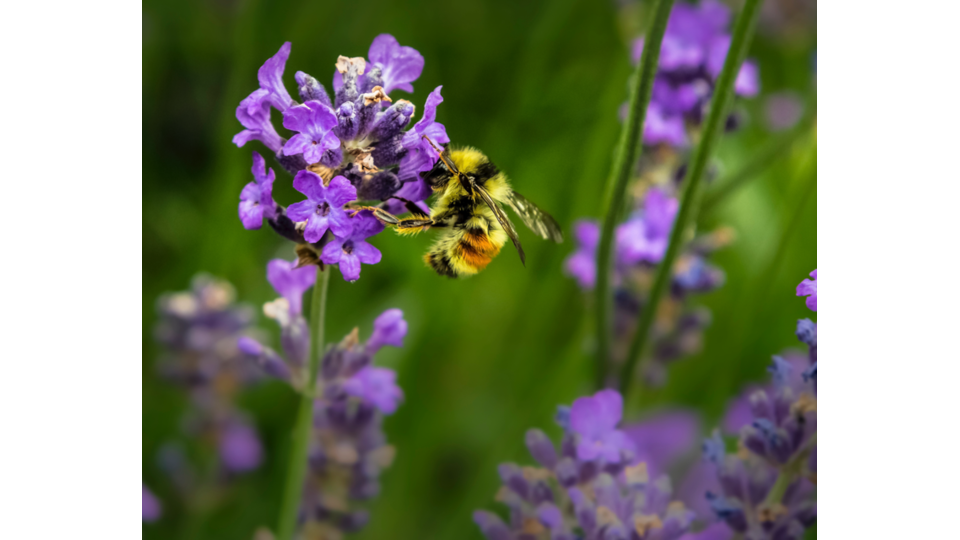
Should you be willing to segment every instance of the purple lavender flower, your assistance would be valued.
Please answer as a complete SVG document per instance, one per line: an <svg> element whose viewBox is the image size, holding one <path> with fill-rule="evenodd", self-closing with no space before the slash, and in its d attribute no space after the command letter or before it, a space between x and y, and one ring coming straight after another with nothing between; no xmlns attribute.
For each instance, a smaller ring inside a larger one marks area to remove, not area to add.
<svg viewBox="0 0 960 540"><path fill-rule="evenodd" d="M159 519L162 513L161 505L159 501L144 483L142 486L142 522L153 522Z"/></svg>
<svg viewBox="0 0 960 540"><path fill-rule="evenodd" d="M625 433L616 427L622 418L623 401L621 396L617 391L608 389L599 391L592 397L580 397L571 406L570 422L571 430L579 435L581 439L577 446L577 458L586 461L601 459L609 463L618 463L621 459L621 450L634 451L634 444Z"/></svg>
<svg viewBox="0 0 960 540"><path fill-rule="evenodd" d="M245 472L256 469L262 462L263 453L261 444L254 429L241 421L237 420L228 424L221 435L219 442L219 453L223 464L227 470L234 472Z"/></svg>
<svg viewBox="0 0 960 540"><path fill-rule="evenodd" d="M413 87L410 83L414 82L421 74L425 63L421 54L411 47L403 46L390 34L381 34L374 39L368 52L369 63L381 70L381 85L385 93L389 94L394 89L398 89L413 93ZM333 86L335 91L339 91L343 84L342 74L338 71L334 73ZM361 86L373 86L365 81L361 81Z"/></svg>
<svg viewBox="0 0 960 540"><path fill-rule="evenodd" d="M658 263L664 256L669 240L670 231L679 206L676 199L666 196L660 189L652 188L647 192L643 216L631 219L617 228L617 257L619 262L624 265L633 265L641 262Z"/></svg>
<svg viewBox="0 0 960 540"><path fill-rule="evenodd" d="M295 106L288 109L283 113L283 126L288 129L299 132L288 140L283 147L283 153L288 156L302 153L306 162L311 164L320 163L329 167L335 167L339 165L342 158L340 150L340 141L332 130L338 124L337 117L333 110L319 101L309 101L304 104Z"/></svg>
<svg viewBox="0 0 960 540"><path fill-rule="evenodd" d="M233 137L232 142L241 148L251 140L259 140L273 152L277 152L283 147L283 140L276 131L271 121L270 114L270 104L266 101L267 91L260 89L244 99L236 109L236 116L238 120L245 129Z"/></svg>
<svg viewBox="0 0 960 540"><path fill-rule="evenodd" d="M770 94L766 99L764 106L764 115L768 130L776 132L786 130L792 128L800 119L803 113L804 105L800 96L794 92L786 91Z"/></svg>
<svg viewBox="0 0 960 540"><path fill-rule="evenodd" d="M264 216L271 218L276 218L276 204L272 198L272 188L275 177L274 171L266 168L264 160L258 152L253 152L253 164L252 171L255 181L247 184L243 189L240 196L241 201L239 205L239 217L245 229L252 230L261 228Z"/></svg>
<svg viewBox="0 0 960 540"><path fill-rule="evenodd" d="M407 323L403 317L403 312L399 309L388 309L375 319L374 324L374 330L366 345L366 350L371 354L376 352L385 345L389 345L395 347L403 347L403 338L407 335L408 327Z"/></svg>
<svg viewBox="0 0 960 540"><path fill-rule="evenodd" d="M804 280L797 286L796 293L797 296L807 296L806 303L807 307L813 311L817 311L817 271L816 269L809 274L814 279L810 280Z"/></svg>
<svg viewBox="0 0 960 540"><path fill-rule="evenodd" d="M564 265L565 272L575 278L582 289L589 290L594 287L596 279L596 251L599 240L600 232L599 226L595 221L580 220L574 223L574 237L577 244L577 250L565 260Z"/></svg>
<svg viewBox="0 0 960 540"><path fill-rule="evenodd" d="M286 213L289 218L296 222L307 221L303 234L306 241L312 243L318 242L329 228L337 237L345 237L351 233L351 222L343 206L347 203L356 199L356 189L345 177L337 176L330 181L329 186L325 186L320 176L310 171L299 171L294 179L293 187L305 195L308 199L289 206Z"/></svg>
<svg viewBox="0 0 960 540"><path fill-rule="evenodd" d="M344 279L351 282L360 278L361 263L370 265L379 263L382 256L380 250L366 242L366 239L377 234L383 230L383 225L374 217L370 211L364 210L351 219L352 232L344 235L338 235L323 247L320 259L327 264L337 264Z"/></svg>
<svg viewBox="0 0 960 540"><path fill-rule="evenodd" d="M396 384L396 372L390 369L368 366L362 369L345 382L342 387L347 394L357 397L376 406L381 412L388 415L395 412L399 404L403 399L403 392Z"/></svg>
<svg viewBox="0 0 960 540"><path fill-rule="evenodd" d="M436 122L436 108L443 100L441 93L442 86L438 86L427 98L421 119L408 131L403 136L401 144L407 152L401 161L398 176L401 180L414 178L420 190L414 195L414 200L423 200L431 194L429 187L419 178L419 173L429 171L437 161L438 154L431 144L422 137L427 136L439 145L448 144L450 140L443 125Z"/></svg>
<svg viewBox="0 0 960 540"><path fill-rule="evenodd" d="M653 416L641 422L624 426L623 430L634 444L636 461L646 463L648 473L652 478L666 472L672 463L695 444L701 431L700 420L696 414L684 411L668 411Z"/></svg>
<svg viewBox="0 0 960 540"><path fill-rule="evenodd" d="M297 315L301 313L302 305L302 296L304 292L314 285L316 278L316 272L314 266L306 266L297 268L297 261L287 261L280 259L272 259L267 266L267 278L277 293L288 300L291 314Z"/></svg>
<svg viewBox="0 0 960 540"><path fill-rule="evenodd" d="M291 49L291 42L285 42L276 54L265 62L258 70L258 80L260 84L260 89L267 92L263 99L279 111L283 112L296 104L287 91L283 83L282 78L286 62L289 57Z"/></svg>
<svg viewBox="0 0 960 540"><path fill-rule="evenodd" d="M728 8L716 0L705 0L698 6L682 3L675 4L663 39L652 99L648 108L644 129L644 143L649 144L663 143L678 147L686 146L688 142L684 128L685 118L697 124L700 120L700 111L712 93L713 84L719 75L731 41L728 31L730 13ZM745 96L755 96L760 89L756 64L749 61L743 64L735 82L735 93ZM638 62L643 50L644 42L642 37L633 42L632 61Z"/></svg>

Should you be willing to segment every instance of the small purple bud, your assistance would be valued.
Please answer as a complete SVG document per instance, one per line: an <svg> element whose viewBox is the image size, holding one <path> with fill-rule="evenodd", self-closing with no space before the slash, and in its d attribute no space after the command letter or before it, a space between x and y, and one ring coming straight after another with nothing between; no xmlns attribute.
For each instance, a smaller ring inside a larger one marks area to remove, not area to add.
<svg viewBox="0 0 960 540"><path fill-rule="evenodd" d="M370 177L361 181L357 191L359 200L386 200L400 189L402 185L394 172L387 170L383 170L374 174Z"/></svg>
<svg viewBox="0 0 960 540"><path fill-rule="evenodd" d="M284 154L281 148L275 155L277 161L285 171L294 176L300 171L305 170L308 165L302 154L288 155Z"/></svg>
<svg viewBox="0 0 960 540"><path fill-rule="evenodd" d="M725 454L725 447L724 442L720 434L719 430L715 430L710 438L704 440L702 447L704 459L708 460L718 466L722 465Z"/></svg>
<svg viewBox="0 0 960 540"><path fill-rule="evenodd" d="M569 406L559 405L557 407L557 411L554 418L555 422L565 431L570 431L570 419L571 409Z"/></svg>
<svg viewBox="0 0 960 540"><path fill-rule="evenodd" d="M295 75L295 79L298 86L299 94L301 98L304 102L314 100L319 101L325 105L332 108L332 104L329 96L324 87L318 80L302 71L298 71Z"/></svg>
<svg viewBox="0 0 960 540"><path fill-rule="evenodd" d="M479 510L473 513L473 520L478 526L485 537L489 540L511 540L511 535L510 531L500 518L500 517L490 512Z"/></svg>
<svg viewBox="0 0 960 540"><path fill-rule="evenodd" d="M747 527L746 518L742 509L738 503L728 500L709 491L707 491L706 497L712 509L718 518L726 522L734 531L742 533L746 531Z"/></svg>
<svg viewBox="0 0 960 540"><path fill-rule="evenodd" d="M541 480L538 480L533 483L533 487L531 491L531 502L536 505L543 503L551 503L555 501L553 492L547 483Z"/></svg>
<svg viewBox="0 0 960 540"><path fill-rule="evenodd" d="M577 484L579 476L577 465L573 458L569 457L564 457L558 461L554 470L560 485L566 488L570 488Z"/></svg>
<svg viewBox="0 0 960 540"><path fill-rule="evenodd" d="M341 141L354 140L357 136L360 129L360 121L359 112L356 106L353 102L348 101L339 106L336 110L337 121L338 123L334 130L334 132Z"/></svg>
<svg viewBox="0 0 960 540"><path fill-rule="evenodd" d="M288 359L295 365L300 366L305 365L307 359L309 355L310 345L310 334L306 322L303 317L297 316L289 324L282 327L281 334L281 345Z"/></svg>
<svg viewBox="0 0 960 540"><path fill-rule="evenodd" d="M374 324L374 330L366 345L366 349L370 354L374 353L384 346L388 345L396 347L403 347L403 338L407 335L408 327L407 323L403 318L403 312L399 309L394 308L387 310L375 319Z"/></svg>
<svg viewBox="0 0 960 540"><path fill-rule="evenodd" d="M362 78L358 80L359 84L359 91L362 93L368 93L372 91L375 86L383 86L382 68L375 66L367 72Z"/></svg>
<svg viewBox="0 0 960 540"><path fill-rule="evenodd" d="M595 507L579 488L570 488L567 493L574 505L576 517L579 524L586 534L591 537L597 526Z"/></svg>
<svg viewBox="0 0 960 540"><path fill-rule="evenodd" d="M791 374L793 369L791 364L780 356L773 356L773 364L767 368L772 375L774 383L778 388L789 384Z"/></svg>
<svg viewBox="0 0 960 540"><path fill-rule="evenodd" d="M393 137L385 139L381 139L376 145L371 155L377 167L383 168L398 164L408 152L402 145L403 134L399 134Z"/></svg>
<svg viewBox="0 0 960 540"><path fill-rule="evenodd" d="M537 518L543 525L552 531L557 532L562 531L563 525L563 516L560 510L552 502L546 502L539 505L536 511Z"/></svg>
<svg viewBox="0 0 960 540"><path fill-rule="evenodd" d="M271 349L264 347L258 342L252 338L244 336L238 339L237 345L239 350L253 360L262 371L268 375L282 380L289 381L291 376L290 369L279 355Z"/></svg>
<svg viewBox="0 0 960 540"><path fill-rule="evenodd" d="M378 115L376 118L372 131L375 137L379 140L385 140L402 134L401 132L409 123L415 108L409 101L404 100L400 100Z"/></svg>
<svg viewBox="0 0 960 540"><path fill-rule="evenodd" d="M767 394L764 390L758 390L749 396L749 403L751 412L754 418L763 418L772 419L774 418L772 405Z"/></svg>
<svg viewBox="0 0 960 540"><path fill-rule="evenodd" d="M503 484L512 490L524 499L529 501L530 493L530 487L527 481L523 476L522 471L516 464L510 463L503 463L498 466L498 472Z"/></svg>
<svg viewBox="0 0 960 540"><path fill-rule="evenodd" d="M243 336L238 339L237 344L239 350L243 353L252 356L256 356L262 353L263 349L262 345L254 339L247 336Z"/></svg>
<svg viewBox="0 0 960 540"><path fill-rule="evenodd" d="M525 439L527 447L534 459L542 466L549 469L553 469L557 463L557 456L555 448L553 444L542 430L536 429L529 429L526 434Z"/></svg>

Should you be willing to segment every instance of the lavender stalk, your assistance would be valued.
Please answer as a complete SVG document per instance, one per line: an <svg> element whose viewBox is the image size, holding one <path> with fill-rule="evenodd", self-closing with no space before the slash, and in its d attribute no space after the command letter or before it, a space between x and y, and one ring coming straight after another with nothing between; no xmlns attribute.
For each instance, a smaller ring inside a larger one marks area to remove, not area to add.
<svg viewBox="0 0 960 540"><path fill-rule="evenodd" d="M623 208L628 182L639 151L641 130L644 124L647 110L652 94L653 84L660 55L661 45L674 0L658 0L647 36L647 46L643 49L642 58L632 76L632 92L630 98L629 109L615 157L598 248L597 271L597 317L598 333L597 388L604 386L610 354L612 297L610 289L610 269L615 225Z"/></svg>
<svg viewBox="0 0 960 540"><path fill-rule="evenodd" d="M293 441L288 466L288 472L284 488L279 521L277 540L286 540L292 538L296 525L307 467L307 456L313 417L316 383L324 337L324 322L330 271L325 271L318 265L317 274L317 283L314 287L311 305L311 347L308 371L308 375L305 381L293 435Z"/></svg>
<svg viewBox="0 0 960 540"><path fill-rule="evenodd" d="M674 265L689 224L694 223L700 185L710 157L716 146L725 123L734 93L734 84L740 67L744 60L757 21L761 0L746 0L742 13L738 19L733 33L732 42L719 78L701 140L693 157L679 211L671 233L668 249L658 268L654 284L640 317L637 327L620 379L621 394L627 399L637 363L644 349L660 301L671 279ZM602 277L598 272L598 279Z"/></svg>

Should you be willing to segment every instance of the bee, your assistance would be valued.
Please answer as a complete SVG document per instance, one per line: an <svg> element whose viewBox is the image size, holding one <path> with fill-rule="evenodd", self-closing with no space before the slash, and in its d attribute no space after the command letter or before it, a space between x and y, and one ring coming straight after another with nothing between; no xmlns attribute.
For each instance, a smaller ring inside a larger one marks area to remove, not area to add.
<svg viewBox="0 0 960 540"><path fill-rule="evenodd" d="M489 264L509 238L517 249L522 264L525 264L525 256L516 231L499 204L505 204L513 209L527 227L542 237L560 243L563 239L560 227L552 217L512 189L507 178L481 151L470 147L455 149L448 147L441 151L433 141L424 136L440 155L430 172L421 173L421 177L432 189L436 197L428 217L412 202L400 199L413 217L399 218L378 207L364 207L386 226L393 226L399 234L415 234L431 228L442 229L442 233L424 257L425 263L440 275L454 278L476 274Z"/></svg>

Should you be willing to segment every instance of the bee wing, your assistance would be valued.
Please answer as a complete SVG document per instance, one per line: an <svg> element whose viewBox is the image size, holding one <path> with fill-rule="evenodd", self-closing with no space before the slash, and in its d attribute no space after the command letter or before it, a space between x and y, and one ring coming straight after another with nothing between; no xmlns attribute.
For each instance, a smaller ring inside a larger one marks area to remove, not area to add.
<svg viewBox="0 0 960 540"><path fill-rule="evenodd" d="M517 234L512 224L508 218L497 203L483 187L478 185L474 185L473 189L478 192L483 200L491 209L502 227L517 249L522 263L525 265L525 256Z"/></svg>
<svg viewBox="0 0 960 540"><path fill-rule="evenodd" d="M510 206L517 214L525 224L530 229L545 239L551 240L557 243L562 243L563 237L561 229L552 216L542 210L520 194L515 191L511 191L511 193L506 197L504 202Z"/></svg>

